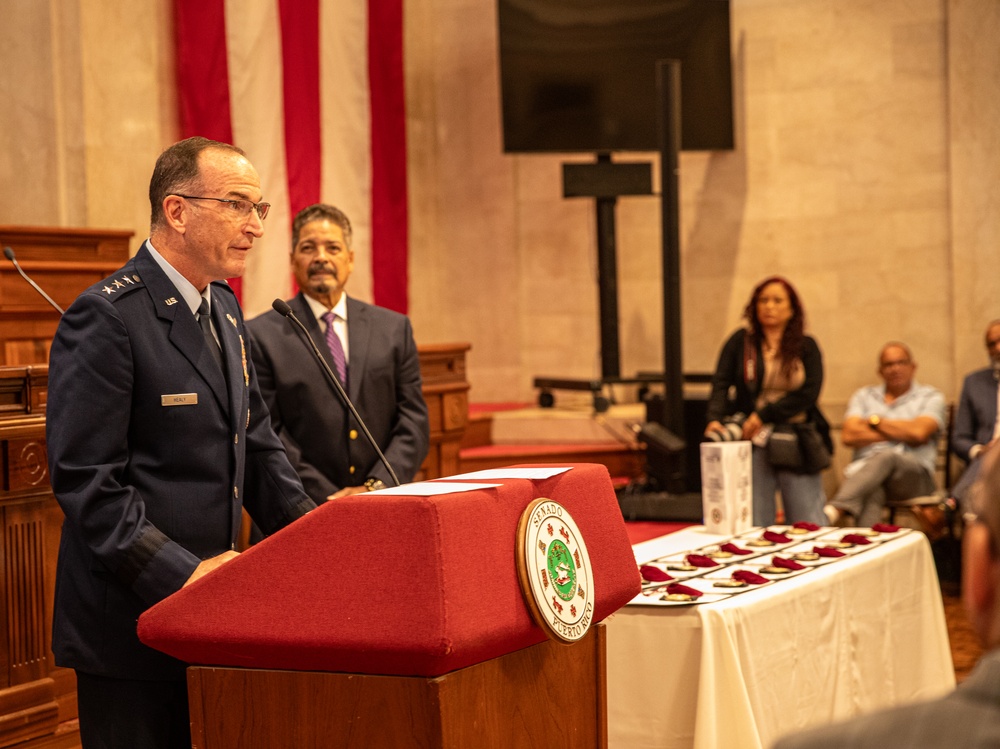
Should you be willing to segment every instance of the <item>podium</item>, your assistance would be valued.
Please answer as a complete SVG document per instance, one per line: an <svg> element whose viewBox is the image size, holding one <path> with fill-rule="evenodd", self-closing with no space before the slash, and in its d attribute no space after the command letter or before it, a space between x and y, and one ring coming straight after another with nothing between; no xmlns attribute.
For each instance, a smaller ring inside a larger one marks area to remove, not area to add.
<svg viewBox="0 0 1000 749"><path fill-rule="evenodd" d="M606 467L573 463L568 470L546 479L483 479L494 486L420 497L418 485L410 485L411 494L370 493L330 502L145 612L138 622L141 641L187 663L193 742L200 749L231 747L533 747L565 743L582 748L607 746L604 631L600 622L639 593L640 577ZM526 507L540 497L552 499L570 513L586 542L593 584L595 624L584 638L570 644L550 640L532 618L519 584L516 559L518 523Z"/></svg>

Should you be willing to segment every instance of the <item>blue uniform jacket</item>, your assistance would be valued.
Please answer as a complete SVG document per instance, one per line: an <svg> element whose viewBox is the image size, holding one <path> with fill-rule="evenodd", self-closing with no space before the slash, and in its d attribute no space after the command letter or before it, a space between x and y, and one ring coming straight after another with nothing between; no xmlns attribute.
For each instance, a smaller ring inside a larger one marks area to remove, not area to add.
<svg viewBox="0 0 1000 749"><path fill-rule="evenodd" d="M183 664L138 642L136 620L146 608L178 590L201 561L235 547L243 506L266 533L273 532L313 508L275 435L257 385L240 307L226 282L212 284L212 317L222 346L226 378L214 362L194 315L144 246L121 270L82 293L62 318L51 349L47 411L47 445L52 487L65 516L58 560L53 625L53 647L57 664L117 678L183 678Z"/></svg>

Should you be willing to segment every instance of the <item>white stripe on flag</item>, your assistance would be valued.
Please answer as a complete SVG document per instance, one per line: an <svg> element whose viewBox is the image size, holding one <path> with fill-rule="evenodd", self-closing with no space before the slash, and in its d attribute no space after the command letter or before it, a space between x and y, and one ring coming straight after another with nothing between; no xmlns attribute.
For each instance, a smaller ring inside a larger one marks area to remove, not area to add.
<svg viewBox="0 0 1000 749"><path fill-rule="evenodd" d="M265 200L272 204L264 237L255 243L244 274L242 301L247 318L268 310L276 297L288 298L291 288L288 254L291 240L291 219L284 143L282 57L277 0L249 4L226 0L226 32L234 142L246 151L259 172ZM333 7L326 2L320 5L321 107L322 153L315 155L322 168L322 200L343 209L352 221L355 263L349 287L351 295L368 301L372 299L371 240L371 150L367 63L366 3L350 0Z"/></svg>
<svg viewBox="0 0 1000 749"><path fill-rule="evenodd" d="M290 246L290 222L284 142L281 65L281 49L276 1L245 3L238 0L226 0L226 32L230 87L230 102L235 143L245 150L259 172L264 199L272 204L263 237L256 242L249 258L243 282L242 304L247 319L268 310L276 297L288 298L291 288L288 254Z"/></svg>
<svg viewBox="0 0 1000 749"><path fill-rule="evenodd" d="M345 212L351 220L353 231L354 266L349 287L351 296L369 301L373 298L371 239L371 127L368 78L367 5L363 0L352 0L348 2L320 3L320 83L323 94L321 103L322 161L322 192L324 201L335 205Z"/></svg>

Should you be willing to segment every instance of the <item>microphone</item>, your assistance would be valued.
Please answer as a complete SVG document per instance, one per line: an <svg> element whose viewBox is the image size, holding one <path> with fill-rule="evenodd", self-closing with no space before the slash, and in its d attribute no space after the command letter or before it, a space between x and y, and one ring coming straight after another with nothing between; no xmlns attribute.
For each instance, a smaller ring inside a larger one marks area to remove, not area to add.
<svg viewBox="0 0 1000 749"><path fill-rule="evenodd" d="M272 306L274 310L294 323L300 329L309 345L311 351L328 379L338 394L341 400L359 424L367 440L375 451L391 477L395 486L399 486L400 482L393 469L371 434L368 428L344 389L341 383L323 357L318 347L304 324L297 318L287 302L279 298L274 300Z"/></svg>
<svg viewBox="0 0 1000 749"><path fill-rule="evenodd" d="M13 249L8 246L3 248L3 253L6 258L11 261L18 272L46 301L62 315L64 311L42 288L23 271L16 258Z"/></svg>

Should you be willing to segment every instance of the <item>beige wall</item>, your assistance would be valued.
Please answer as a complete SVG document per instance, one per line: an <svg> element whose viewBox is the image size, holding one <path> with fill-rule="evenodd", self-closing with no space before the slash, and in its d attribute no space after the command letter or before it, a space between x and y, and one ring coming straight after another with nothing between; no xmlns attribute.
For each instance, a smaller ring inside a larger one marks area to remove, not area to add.
<svg viewBox="0 0 1000 749"><path fill-rule="evenodd" d="M983 330L985 321L1000 318L1000 275L997 271L1000 249L1000 94L1000 3L983 0L951 0L948 37L951 86L948 93L951 176L950 185L951 258L954 288L950 301L956 331L962 331L955 338L955 356L961 373L983 361Z"/></svg>
<svg viewBox="0 0 1000 749"><path fill-rule="evenodd" d="M140 241L148 233L149 209L146 196L151 166L164 145L177 137L168 0L124 4L118 0L0 0L0 123L0 224L73 226L131 229Z"/></svg>
<svg viewBox="0 0 1000 749"><path fill-rule="evenodd" d="M997 254L1000 243L1000 128L1000 4L994 0L731 0L737 149L681 155L684 365L687 371L708 371L756 281L768 273L784 273L798 286L828 365L823 401L835 421L852 390L872 379L876 351L883 341L900 337L915 348L922 378L956 398L961 374L985 361L980 339L984 321L999 316ZM494 0L409 0L405 7L411 203L411 315L420 342L470 341L469 373L474 401L532 400L535 375L595 378L600 373L594 206L589 199L561 199L561 162L581 156L510 156L502 153ZM168 0L127 5L114 0L0 0L0 223L131 228L139 239L147 232L146 184L154 156L176 136ZM662 366L658 200L647 196L618 201L621 362L623 375ZM616 156L655 162L654 153Z"/></svg>

